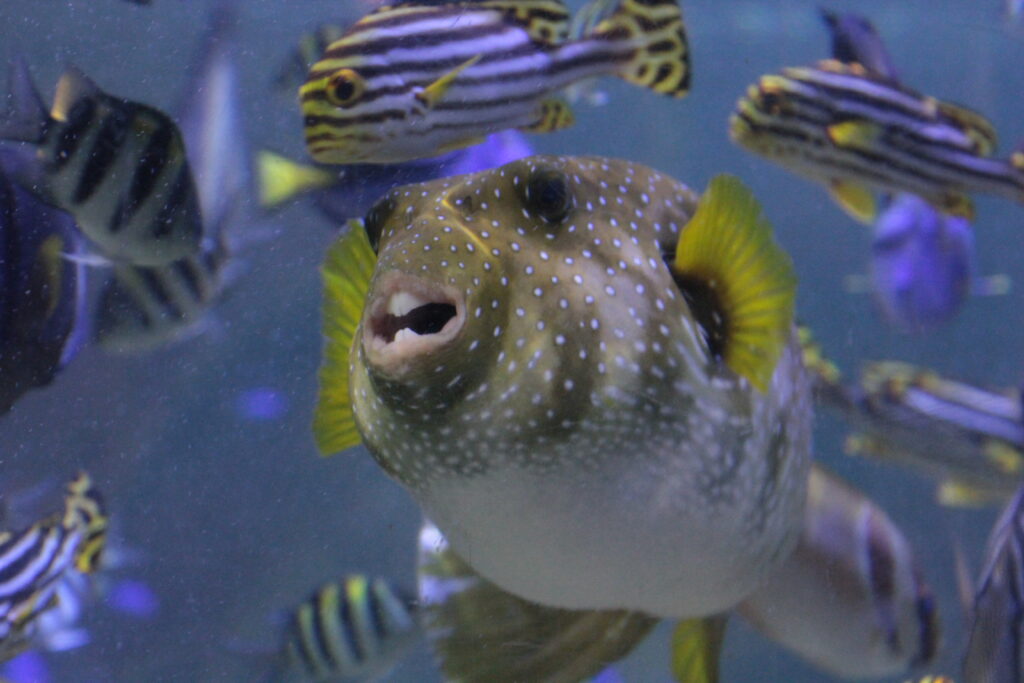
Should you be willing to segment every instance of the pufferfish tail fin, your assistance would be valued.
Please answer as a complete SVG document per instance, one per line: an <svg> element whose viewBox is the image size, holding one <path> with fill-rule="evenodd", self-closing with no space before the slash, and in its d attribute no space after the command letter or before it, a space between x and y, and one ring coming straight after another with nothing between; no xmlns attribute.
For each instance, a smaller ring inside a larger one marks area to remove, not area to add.
<svg viewBox="0 0 1024 683"><path fill-rule="evenodd" d="M581 10L570 31L570 37L630 42L637 45L633 55L619 71L619 75L629 82L652 89L656 92L677 97L684 97L690 90L691 75L690 52L681 10L676 0L593 0Z"/></svg>
<svg viewBox="0 0 1024 683"><path fill-rule="evenodd" d="M349 356L361 318L376 259L362 221L354 219L349 221L347 231L328 251L322 270L324 286L324 296L322 313L325 344L322 363L319 372L319 389L313 427L315 439L321 454L330 455L357 445L362 441L355 423L350 394Z"/></svg>
<svg viewBox="0 0 1024 683"><path fill-rule="evenodd" d="M659 620L641 613L622 610L569 610L535 604L504 591L478 574L448 546L446 539L432 523L426 522L420 531L418 561L420 621L446 679L466 683L512 683L516 681L545 681L549 683L569 683L588 680L628 654L643 641Z"/></svg>
<svg viewBox="0 0 1024 683"><path fill-rule="evenodd" d="M702 328L711 354L720 358L736 373L746 378L758 390L765 391L792 330L797 279L790 258L774 240L771 227L752 193L736 177L723 174L713 178L701 199L697 211L681 232L672 266L674 277Z"/></svg>

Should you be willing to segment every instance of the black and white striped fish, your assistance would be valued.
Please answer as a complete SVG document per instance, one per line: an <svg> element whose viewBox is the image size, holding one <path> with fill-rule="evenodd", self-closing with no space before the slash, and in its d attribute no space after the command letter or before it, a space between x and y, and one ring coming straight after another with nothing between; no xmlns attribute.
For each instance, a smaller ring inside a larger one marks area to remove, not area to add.
<svg viewBox="0 0 1024 683"><path fill-rule="evenodd" d="M422 2L383 7L365 17L329 46L299 91L304 116L307 148L315 160L324 163L396 163L437 155L481 142L487 134L514 127L538 133L560 129L573 123L571 109L556 93L588 76L615 75L663 94L680 97L688 93L690 81L689 52L680 9L673 0L596 0L582 10L571 32L568 11L560 0L482 0L429 5Z"/></svg>
<svg viewBox="0 0 1024 683"><path fill-rule="evenodd" d="M1020 488L1006 507L992 529L987 544L984 564L978 582L970 617L970 636L964 660L964 675L967 682L1008 682L1024 680L1024 636L1021 629L1021 615L1024 610L1024 488Z"/></svg>
<svg viewBox="0 0 1024 683"><path fill-rule="evenodd" d="M0 533L0 662L13 657L26 647L33 634L40 616L54 607L55 596L61 581L67 573L77 571L89 572L95 567L103 547L107 517L102 499L94 488L88 475L82 473L69 484L63 513L43 520L21 531Z"/></svg>
<svg viewBox="0 0 1024 683"><path fill-rule="evenodd" d="M96 246L100 260L156 266L198 252L202 222L194 183L180 131L167 115L152 107L104 93L79 70L70 67L59 80L52 110L47 113L23 60L17 57L11 64L11 108L0 124L0 138L34 143L38 147L48 199L73 215L82 231Z"/></svg>
<svg viewBox="0 0 1024 683"><path fill-rule="evenodd" d="M314 681L339 680L365 680L382 677L410 651L420 635L418 623L409 601L400 597L396 589L383 579L371 579L363 575L351 575L339 582L327 583L293 611L286 634L284 652L289 663Z"/></svg>
<svg viewBox="0 0 1024 683"><path fill-rule="evenodd" d="M993 158L997 136L989 121L976 112L917 93L859 65L826 59L815 67L786 68L779 74L765 75L742 96L730 121L730 136L738 145L807 178L827 185L840 205L858 219L871 223L878 215L871 189L886 192L902 191L917 194L939 208L970 218L973 212L967 194L977 192L992 194L1024 203L1024 155L1014 155L1012 160Z"/></svg>

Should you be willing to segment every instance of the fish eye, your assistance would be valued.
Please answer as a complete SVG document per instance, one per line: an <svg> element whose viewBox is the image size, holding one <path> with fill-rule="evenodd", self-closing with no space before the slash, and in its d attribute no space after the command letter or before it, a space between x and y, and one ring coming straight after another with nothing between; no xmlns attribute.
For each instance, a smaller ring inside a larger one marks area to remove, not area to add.
<svg viewBox="0 0 1024 683"><path fill-rule="evenodd" d="M327 98L332 104L342 107L350 107L360 98L365 91L365 81L352 69L344 68L333 74L328 80L326 87Z"/></svg>
<svg viewBox="0 0 1024 683"><path fill-rule="evenodd" d="M565 219L574 206L574 199L569 187L568 179L564 173L551 169L534 169L523 186L522 199L526 209L531 213L550 223L558 223Z"/></svg>
<svg viewBox="0 0 1024 683"><path fill-rule="evenodd" d="M366 214L363 223L371 246L374 252L377 253L384 226L393 212L396 206L394 200L390 197L385 197L374 204Z"/></svg>

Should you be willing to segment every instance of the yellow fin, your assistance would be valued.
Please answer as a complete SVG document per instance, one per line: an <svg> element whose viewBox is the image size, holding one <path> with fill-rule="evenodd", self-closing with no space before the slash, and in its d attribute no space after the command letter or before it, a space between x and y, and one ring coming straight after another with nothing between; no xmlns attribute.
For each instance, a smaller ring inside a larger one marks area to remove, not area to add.
<svg viewBox="0 0 1024 683"><path fill-rule="evenodd" d="M272 208L290 200L303 193L327 187L337 182L337 174L321 168L299 163L269 150L260 150L257 157L259 204L265 208Z"/></svg>
<svg viewBox="0 0 1024 683"><path fill-rule="evenodd" d="M323 359L319 372L319 390L313 426L315 440L322 454L329 455L357 445L362 441L355 423L350 396L349 355L360 322L376 259L361 220L355 219L348 222L348 230L328 251L322 270L324 284L323 325L325 344Z"/></svg>
<svg viewBox="0 0 1024 683"><path fill-rule="evenodd" d="M698 284L711 294L714 319L722 323L721 356L733 371L749 380L753 386L762 391L766 390L793 325L796 278L790 258L773 239L772 230L753 194L735 177L724 174L714 177L701 199L696 213L683 229L679 239L673 264L674 275Z"/></svg>
<svg viewBox="0 0 1024 683"><path fill-rule="evenodd" d="M814 337L810 328L805 325L798 325L798 338L801 348L804 365L815 376L817 380L828 385L837 385L841 380L841 374L837 366L825 356L820 345Z"/></svg>
<svg viewBox="0 0 1024 683"><path fill-rule="evenodd" d="M987 491L955 479L949 479L940 483L936 491L936 499L939 504L949 507L984 507L1003 500L1003 496L993 491Z"/></svg>
<svg viewBox="0 0 1024 683"><path fill-rule="evenodd" d="M876 220L878 213L877 204L873 194L866 186L853 182L836 180L829 183L829 191L834 201L850 216L861 223L870 224Z"/></svg>
<svg viewBox="0 0 1024 683"><path fill-rule="evenodd" d="M538 107L538 119L534 123L521 127L520 130L533 133L550 132L570 127L574 122L574 116L570 107L565 101L555 98L551 98L542 101Z"/></svg>
<svg viewBox="0 0 1024 683"><path fill-rule="evenodd" d="M674 679L680 683L716 683L719 679L719 661L726 628L726 617L718 616L699 619L690 619L679 622L673 632L671 647L671 669Z"/></svg>
<svg viewBox="0 0 1024 683"><path fill-rule="evenodd" d="M827 133L832 142L839 147L851 147L862 148L871 147L877 140L882 132L882 127L877 124L861 120L848 120L827 127Z"/></svg>
<svg viewBox="0 0 1024 683"><path fill-rule="evenodd" d="M451 86L455 79L466 69L470 67L482 58L483 54L479 54L470 58L458 66L452 69L423 89L415 94L416 99L422 103L429 109L434 107L442 98Z"/></svg>
<svg viewBox="0 0 1024 683"><path fill-rule="evenodd" d="M947 102L937 101L937 110L944 115L955 122L960 128L975 144L975 152L981 156L992 156L998 144L997 132L991 122L984 116L968 108Z"/></svg>
<svg viewBox="0 0 1024 683"><path fill-rule="evenodd" d="M1013 166L1018 169L1024 169L1024 149L1020 149L1015 151L1011 154L1010 161Z"/></svg>
<svg viewBox="0 0 1024 683"><path fill-rule="evenodd" d="M983 446L983 452L987 459L991 462L1002 472L1008 475L1019 476L1024 468L1024 453L1019 449L1008 443L990 438Z"/></svg>
<svg viewBox="0 0 1024 683"><path fill-rule="evenodd" d="M69 67L59 78L51 111L51 116L58 121L66 121L68 113L77 102L85 98L92 97L102 94L101 90L83 73L75 67Z"/></svg>
<svg viewBox="0 0 1024 683"><path fill-rule="evenodd" d="M533 40L545 44L556 44L563 41L567 38L570 17L568 9L561 0L482 0L472 6L488 7L502 11L506 19L524 29Z"/></svg>
<svg viewBox="0 0 1024 683"><path fill-rule="evenodd" d="M621 77L630 82L670 96L683 97L689 92L691 77L690 52L681 10L675 0L620 0L613 4L610 16L596 23L592 32L584 37L610 40L636 46L631 59L618 71ZM591 0L598 5L596 10L589 6L582 8L581 12L599 15L608 13L609 0Z"/></svg>

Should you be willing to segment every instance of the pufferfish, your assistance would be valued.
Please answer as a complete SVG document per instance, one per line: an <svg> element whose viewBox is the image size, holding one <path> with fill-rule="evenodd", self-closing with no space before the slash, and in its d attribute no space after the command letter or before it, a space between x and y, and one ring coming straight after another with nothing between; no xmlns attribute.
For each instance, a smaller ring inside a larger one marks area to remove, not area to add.
<svg viewBox="0 0 1024 683"><path fill-rule="evenodd" d="M630 162L591 157L532 156L492 170L393 189L330 249L324 265L326 350L314 430L321 451L332 454L363 442L383 469L407 488L462 558L487 579L516 596L547 606L575 609L630 609L658 617L686 618L720 613L746 597L786 561L800 533L809 467L811 398L792 323L796 281L789 258L776 243L754 197L734 177L718 177L700 200L687 186L652 169Z"/></svg>

